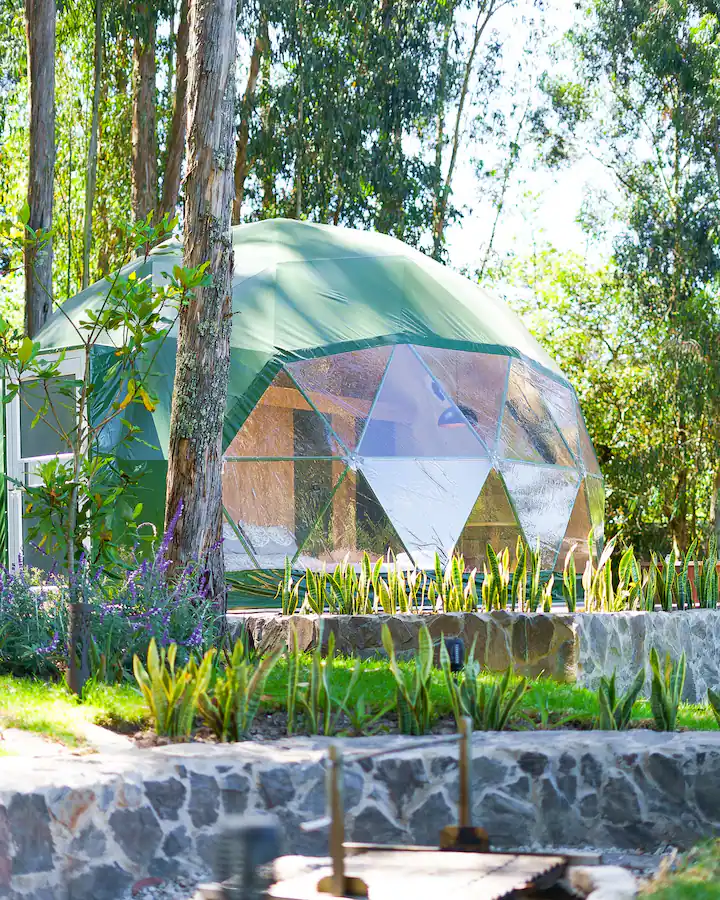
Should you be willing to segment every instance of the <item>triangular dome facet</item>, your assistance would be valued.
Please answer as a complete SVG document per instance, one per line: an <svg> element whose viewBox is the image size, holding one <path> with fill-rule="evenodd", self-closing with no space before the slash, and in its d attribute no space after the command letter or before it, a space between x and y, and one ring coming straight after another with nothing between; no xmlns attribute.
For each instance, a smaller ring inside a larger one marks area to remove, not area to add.
<svg viewBox="0 0 720 900"><path fill-rule="evenodd" d="M510 502L501 477L496 470L492 469L483 485L468 517L454 551L464 557L467 568L475 568L482 570L483 563L487 563L487 544L491 546L496 553L500 553L508 546L512 555L516 546L518 537L522 537L522 532Z"/></svg>
<svg viewBox="0 0 720 900"><path fill-rule="evenodd" d="M452 554L474 502L490 470L490 462L486 460L459 460L365 459L362 463L362 470L405 545L419 567L433 566L436 550L443 559Z"/></svg>
<svg viewBox="0 0 720 900"><path fill-rule="evenodd" d="M364 430L393 348L385 346L341 353L331 356L317 357L288 364L286 368L317 410L321 412L334 432L349 450L354 451Z"/></svg>
<svg viewBox="0 0 720 900"><path fill-rule="evenodd" d="M494 448L498 431L507 382L509 357L497 354L484 354L465 351L428 347L416 347L415 349L446 392L462 412L488 448Z"/></svg>
<svg viewBox="0 0 720 900"><path fill-rule="evenodd" d="M276 376L225 451L225 457L260 458L332 457L346 452L330 429L328 423L310 404L287 373L281 371Z"/></svg>
<svg viewBox="0 0 720 900"><path fill-rule="evenodd" d="M580 480L577 472L573 470L504 461L500 464L502 475L527 542L532 550L540 539L542 567L546 569L554 568L557 555L571 515Z"/></svg>
<svg viewBox="0 0 720 900"><path fill-rule="evenodd" d="M365 457L424 457L487 457L487 450L465 417L411 348L406 345L397 345L394 350L358 449L359 455Z"/></svg>
<svg viewBox="0 0 720 900"><path fill-rule="evenodd" d="M330 567L345 560L356 565L360 563L366 551L373 562L381 558L387 558L389 553L402 565L411 565L413 561L384 509L362 473L347 468L340 479L329 503L308 534L297 556L297 565L314 569L324 566Z"/></svg>
<svg viewBox="0 0 720 900"><path fill-rule="evenodd" d="M560 432L550 411L533 380L532 373L526 365L514 359L511 364L506 398L500 432L499 451L503 458L548 465L575 466L576 462Z"/></svg>

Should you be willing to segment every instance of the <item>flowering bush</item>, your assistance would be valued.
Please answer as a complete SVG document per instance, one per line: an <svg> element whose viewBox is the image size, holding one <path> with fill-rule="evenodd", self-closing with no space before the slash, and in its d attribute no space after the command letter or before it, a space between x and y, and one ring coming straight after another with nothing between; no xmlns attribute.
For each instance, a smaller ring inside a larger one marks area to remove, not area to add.
<svg viewBox="0 0 720 900"><path fill-rule="evenodd" d="M42 586L39 572L20 566L0 570L0 672L24 675L54 675L65 656L65 639L67 616L63 585L51 575Z"/></svg>
<svg viewBox="0 0 720 900"><path fill-rule="evenodd" d="M95 570L83 559L77 570L77 597L88 606L91 636L90 656L91 674L96 681L113 682L132 677L132 661L135 654L145 657L152 638L162 647L177 643L179 660L186 661L193 651L201 655L218 639L221 621L217 606L205 596L199 567L189 565L175 582L169 582L167 552L179 514L174 517L152 559L140 558L134 552L122 577L110 577L101 569ZM67 606L69 595L67 582L57 576L44 576L21 566L0 573L0 671L32 675L61 674L67 665Z"/></svg>

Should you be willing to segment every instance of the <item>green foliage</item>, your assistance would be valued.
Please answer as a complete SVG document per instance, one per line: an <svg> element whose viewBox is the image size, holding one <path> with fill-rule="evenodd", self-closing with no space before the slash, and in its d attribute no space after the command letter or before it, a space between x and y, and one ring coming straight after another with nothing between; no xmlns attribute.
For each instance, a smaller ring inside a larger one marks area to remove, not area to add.
<svg viewBox="0 0 720 900"><path fill-rule="evenodd" d="M527 546L519 535L516 542L515 557L515 564L510 591L511 610L515 612L516 606L522 611L526 610L525 609L527 590L527 564L528 550Z"/></svg>
<svg viewBox="0 0 720 900"><path fill-rule="evenodd" d="M238 638L226 668L217 675L211 689L199 695L198 704L199 713L203 723L209 727L221 742L240 741L247 738L260 705L262 695L267 678L281 655L280 651L253 662L249 657L246 643Z"/></svg>
<svg viewBox="0 0 720 900"><path fill-rule="evenodd" d="M125 496L135 480L117 467L116 454L138 439L138 428L125 419L127 409L135 404L153 412L156 402L153 386L155 360L182 304L197 286L208 283L204 264L192 270L175 266L165 286L154 285L152 277L138 278L136 270L109 276L107 291L98 304L87 308L75 328L82 372L80 378L69 377L63 368L67 354L44 355L39 344L0 318L0 361L5 373L2 401L6 404L16 400L33 415L32 426L42 421L66 450L67 458L54 457L38 466L38 486L16 485L26 492L25 516L30 523L28 537L44 551L62 559L74 591L76 566L88 546L93 564L118 566L124 564L119 549L124 541L137 540L142 504L130 505ZM155 226L148 220L124 229L126 260L148 249L171 234L177 221L166 218ZM36 254L44 249L52 233L31 231L23 212L18 223L0 221L0 242ZM113 335L115 348L109 366L92 367L96 347L101 346L107 334ZM107 448L108 427L115 419L121 427L116 445Z"/></svg>
<svg viewBox="0 0 720 900"><path fill-rule="evenodd" d="M299 593L301 584L303 577L296 582L293 577L291 559L286 557L284 573L283 578L279 584L275 596L276 600L279 596L281 600L281 609L283 615L293 615L297 610L300 603Z"/></svg>
<svg viewBox="0 0 720 900"><path fill-rule="evenodd" d="M651 682L651 708L656 727L659 731L674 731L676 727L677 716L686 676L686 656L684 650L678 663L673 663L667 654L663 668L661 666L657 650L653 647L650 652Z"/></svg>
<svg viewBox="0 0 720 900"><path fill-rule="evenodd" d="M709 542L708 550L701 564L695 566L695 579L699 605L701 608L716 609L718 605L718 590L719 590L717 569L718 557L717 538L713 535Z"/></svg>
<svg viewBox="0 0 720 900"><path fill-rule="evenodd" d="M720 693L710 688L708 691L708 704L720 729Z"/></svg>
<svg viewBox="0 0 720 900"><path fill-rule="evenodd" d="M508 667L501 679L488 683L481 679L481 666L475 658L475 642L474 640L467 660L457 680L451 671L450 661L444 640L440 642L440 661L454 716L459 727L461 718L468 717L473 721L473 730L492 731L501 731L505 729L528 689L527 679L513 677L512 667Z"/></svg>
<svg viewBox="0 0 720 900"><path fill-rule="evenodd" d="M578 590L577 589L577 575L575 561L575 551L577 548L577 544L573 544L568 551L565 558L563 570L563 595L569 612L575 612L577 607Z"/></svg>
<svg viewBox="0 0 720 900"><path fill-rule="evenodd" d="M616 685L616 671L613 671L612 677L602 676L598 689L598 696L599 714L597 720L597 728L604 730L625 730L629 727L634 705L643 687L645 680L645 672L642 668L637 674L624 695L618 696Z"/></svg>
<svg viewBox="0 0 720 900"><path fill-rule="evenodd" d="M133 660L134 675L148 706L153 724L158 735L179 739L190 735L200 699L207 690L210 683L215 652L212 648L204 656L199 666L193 657L183 668L176 669L177 644L171 644L167 651L163 648L159 653L154 638L149 645L146 668L136 654Z"/></svg>
<svg viewBox="0 0 720 900"><path fill-rule="evenodd" d="M484 578L482 588L483 609L488 612L494 609L506 609L508 604L510 574L509 567L509 551L507 547L498 555L494 551L489 542L486 547L486 552L488 564L483 563ZM474 583L474 572L471 579Z"/></svg>
<svg viewBox="0 0 720 900"><path fill-rule="evenodd" d="M396 705L400 733L420 736L429 732L434 712L430 693L433 665L433 645L428 629L423 625L418 632L418 649L412 660L410 671L403 670L398 664L390 630L387 624L382 625L382 642L389 659L390 667L396 683Z"/></svg>
<svg viewBox="0 0 720 900"><path fill-rule="evenodd" d="M584 592L585 609L590 612L609 611L615 611L615 595L610 562L616 541L610 540L602 552L596 568L591 557L587 562L582 581Z"/></svg>
<svg viewBox="0 0 720 900"><path fill-rule="evenodd" d="M337 731L341 716L345 714L351 717L352 728L372 725L382 712L376 716L366 714L363 703L351 716L350 712L351 706L350 699L355 690L361 671L360 660L356 661L343 697L335 697L333 675L335 656L335 633L329 633L327 645L323 647L323 631L321 627L317 646L311 655L310 668L307 682L301 682L301 656L298 646L297 630L291 629L291 648L288 661L289 671L287 700L288 716L288 735L296 733L298 713L302 714L306 730L311 734L334 735Z"/></svg>

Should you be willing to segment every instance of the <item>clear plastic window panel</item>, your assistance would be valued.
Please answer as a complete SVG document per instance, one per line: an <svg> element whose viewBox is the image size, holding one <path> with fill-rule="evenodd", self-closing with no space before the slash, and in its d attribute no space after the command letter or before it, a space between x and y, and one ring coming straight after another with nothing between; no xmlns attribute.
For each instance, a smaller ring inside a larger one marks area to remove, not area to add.
<svg viewBox="0 0 720 900"><path fill-rule="evenodd" d="M467 568L476 568L482 571L483 563L487 562L487 545L490 544L495 552L499 553L508 547L513 560L518 538L522 533L510 503L501 478L495 470L491 470L474 505L456 545L455 552L463 555Z"/></svg>
<svg viewBox="0 0 720 900"><path fill-rule="evenodd" d="M578 408L580 446L583 463L586 470L589 474L594 475L601 476L601 471L596 454L586 428L582 414Z"/></svg>
<svg viewBox="0 0 720 900"><path fill-rule="evenodd" d="M501 455L509 459L564 466L574 466L575 462L549 410L532 378L532 369L516 360L512 360L509 374L507 396L501 426L499 448Z"/></svg>
<svg viewBox="0 0 720 900"><path fill-rule="evenodd" d="M303 545L296 563L300 567L305 567L316 570L324 566L329 570L347 558L350 563L359 565L366 551L374 563L379 559L386 559L390 553L401 567L410 567L413 562L383 507L361 472L348 469L339 482L327 512L319 518Z"/></svg>
<svg viewBox="0 0 720 900"><path fill-rule="evenodd" d="M525 370L530 373L544 401L573 456L579 461L579 434L577 414L577 402L574 394L571 389L561 384L550 377L538 372L527 365Z"/></svg>
<svg viewBox="0 0 720 900"><path fill-rule="evenodd" d="M237 532L241 535L261 568L283 568L286 558L293 559L317 523L323 516L331 514L329 507L335 487L344 469L342 462L332 460L299 459L283 461L226 461L223 473L223 504L235 527L226 521L223 526L224 550L227 569L232 570L251 568L254 564Z"/></svg>
<svg viewBox="0 0 720 900"><path fill-rule="evenodd" d="M225 452L227 458L239 457L256 458L328 457L341 455L342 449L330 431L327 421L314 410L287 373L281 371L266 390Z"/></svg>
<svg viewBox="0 0 720 900"><path fill-rule="evenodd" d="M477 435L461 412L439 383L409 346L401 345L395 347L358 451L361 456L390 457L487 457L487 451Z"/></svg>
<svg viewBox="0 0 720 900"><path fill-rule="evenodd" d="M586 482L583 482L577 494L568 526L562 542L555 567L558 572L563 570L566 557L569 551L575 546L574 556L577 574L582 576L589 557L589 548L588 539L592 526L591 521Z"/></svg>
<svg viewBox="0 0 720 900"><path fill-rule="evenodd" d="M488 448L494 448L504 399L510 361L507 356L427 347L414 347L417 352L465 417L480 436Z"/></svg>
<svg viewBox="0 0 720 900"><path fill-rule="evenodd" d="M501 472L519 522L530 548L534 550L539 539L542 566L545 570L554 568L559 548L569 522L580 479L577 473L570 470L518 463L503 462L501 466Z"/></svg>
<svg viewBox="0 0 720 900"><path fill-rule="evenodd" d="M76 411L73 384L72 380L66 379L44 380L34 379L21 382L19 394L21 457L25 459L66 453L70 451L70 445L62 439L62 434L72 436L76 421ZM46 403L46 411L33 427L33 420Z"/></svg>
<svg viewBox="0 0 720 900"><path fill-rule="evenodd" d="M490 469L489 460L456 460L365 459L361 468L370 485L418 567L432 568L436 552L445 560L450 556Z"/></svg>
<svg viewBox="0 0 720 900"><path fill-rule="evenodd" d="M376 347L290 363L286 368L317 410L323 414L335 434L349 451L355 450L363 432L392 351L392 347Z"/></svg>

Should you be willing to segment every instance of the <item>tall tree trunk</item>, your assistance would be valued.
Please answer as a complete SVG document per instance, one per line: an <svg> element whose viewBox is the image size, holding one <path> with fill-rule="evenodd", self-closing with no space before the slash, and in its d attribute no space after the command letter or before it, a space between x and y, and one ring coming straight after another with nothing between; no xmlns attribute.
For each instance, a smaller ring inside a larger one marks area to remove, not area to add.
<svg viewBox="0 0 720 900"><path fill-rule="evenodd" d="M29 208L29 226L34 230L50 228L52 224L55 156L55 76L56 0L26 0L27 42L30 104L28 204ZM32 337L42 328L52 309L52 243L48 242L42 249L30 248L25 253L25 325L27 334Z"/></svg>
<svg viewBox="0 0 720 900"><path fill-rule="evenodd" d="M156 87L155 34L156 28L155 15L152 11L147 14L147 25L143 33L135 36L133 50L133 102L132 125L132 174L131 197L133 217L137 220L146 218L149 213L155 211L157 200L156 98Z"/></svg>
<svg viewBox="0 0 720 900"><path fill-rule="evenodd" d="M244 188L249 168L248 155L249 123L254 105L256 87L262 58L264 53L269 52L269 36L267 20L265 16L261 16L258 34L255 39L243 101L240 124L238 131L237 146L234 179L235 190L232 213L232 224L239 224L241 220L242 205L244 197Z"/></svg>
<svg viewBox="0 0 720 900"><path fill-rule="evenodd" d="M182 161L185 148L186 124L186 106L189 26L188 13L188 0L182 0L177 36L176 59L176 85L167 159L163 182L162 197L160 207L160 216L174 214L177 207L180 187Z"/></svg>
<svg viewBox="0 0 720 900"><path fill-rule="evenodd" d="M83 236L83 255L82 288L87 288L90 282L90 256L92 240L92 216L95 197L97 177L99 125L99 112L100 106L103 47L103 11L102 0L95 0L94 66L94 81L90 137L87 158L87 167L85 189L85 202Z"/></svg>
<svg viewBox="0 0 720 900"><path fill-rule="evenodd" d="M230 223L233 196L236 29L236 0L191 0L187 109L187 171L185 193L184 264L192 268L208 262L209 286L197 288L190 303L181 306L169 444L166 521L182 509L168 557L176 569L195 559L205 566L208 594L225 603L224 563L222 545L222 431L228 384L232 304L231 297L233 258Z"/></svg>

